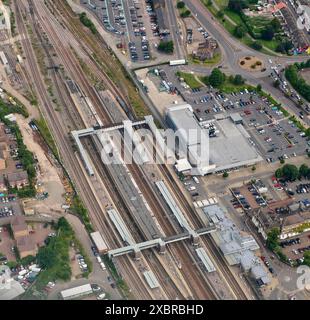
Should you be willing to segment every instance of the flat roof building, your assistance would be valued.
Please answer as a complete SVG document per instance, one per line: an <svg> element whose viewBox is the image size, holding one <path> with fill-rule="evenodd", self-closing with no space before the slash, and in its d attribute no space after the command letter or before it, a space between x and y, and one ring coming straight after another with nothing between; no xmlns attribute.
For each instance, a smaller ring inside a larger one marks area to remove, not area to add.
<svg viewBox="0 0 310 320"><path fill-rule="evenodd" d="M96 246L99 253L106 253L108 250L108 248L102 236L99 231L97 231L90 234L93 241Z"/></svg>
<svg viewBox="0 0 310 320"><path fill-rule="evenodd" d="M253 165L263 160L256 150L248 141L249 135L241 124L234 124L240 122L237 114L233 118L223 117L206 122L199 123L193 112L192 107L188 104L181 104L183 105L172 106L167 109L166 116L166 122L168 126L174 130L179 138L179 144L182 148L181 150L183 154L179 154L180 158L184 156L188 158L189 162L194 166L192 173L199 175L229 170L245 166ZM188 154L184 154L186 150Z"/></svg>
<svg viewBox="0 0 310 320"><path fill-rule="evenodd" d="M93 293L93 291L90 284L87 284L68 289L61 291L61 296L64 300L68 300L77 298L83 296L88 295Z"/></svg>

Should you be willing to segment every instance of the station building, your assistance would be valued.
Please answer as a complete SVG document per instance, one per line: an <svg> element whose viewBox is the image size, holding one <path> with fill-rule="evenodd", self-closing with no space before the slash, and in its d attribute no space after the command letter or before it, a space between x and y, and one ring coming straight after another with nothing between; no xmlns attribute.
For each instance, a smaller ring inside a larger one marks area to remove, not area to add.
<svg viewBox="0 0 310 320"><path fill-rule="evenodd" d="M166 122L169 127L178 133L178 142L183 148L187 149L187 155L183 154L178 154L179 158L187 158L192 166L192 174L201 175L232 170L242 167L251 166L263 160L256 150L249 142L250 137L244 128L239 118L235 115L233 118L224 114L219 116L215 119L199 122L194 113L192 107L188 104L181 104L168 107L166 114ZM210 145L206 150L206 143Z"/></svg>

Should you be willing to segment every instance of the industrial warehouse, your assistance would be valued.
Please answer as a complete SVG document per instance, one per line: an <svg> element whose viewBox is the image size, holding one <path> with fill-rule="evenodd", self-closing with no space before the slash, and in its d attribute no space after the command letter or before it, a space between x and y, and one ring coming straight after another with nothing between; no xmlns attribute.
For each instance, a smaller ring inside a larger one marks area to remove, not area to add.
<svg viewBox="0 0 310 320"><path fill-rule="evenodd" d="M193 166L192 170L192 174L198 175L202 175L229 170L245 166L250 166L262 161L261 157L253 146L248 142L249 136L241 124L233 117L226 117L222 115L216 119L202 122L198 122L193 112L192 107L188 104L173 106L168 107L166 115L166 121L169 127L176 131L180 130L183 134L180 134L180 144L186 145L188 150L189 160ZM201 141L209 140L209 152L201 152L204 146ZM194 130L198 133L196 135L188 134Z"/></svg>

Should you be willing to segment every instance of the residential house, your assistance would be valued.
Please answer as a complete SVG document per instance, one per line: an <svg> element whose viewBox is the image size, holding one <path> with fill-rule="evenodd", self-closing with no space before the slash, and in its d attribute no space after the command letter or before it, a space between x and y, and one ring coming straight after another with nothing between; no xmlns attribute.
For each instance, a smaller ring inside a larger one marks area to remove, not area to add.
<svg viewBox="0 0 310 320"><path fill-rule="evenodd" d="M19 189L24 187L25 186L29 185L28 175L26 171L23 171L19 172L7 173L7 178L9 186L13 188L17 188Z"/></svg>

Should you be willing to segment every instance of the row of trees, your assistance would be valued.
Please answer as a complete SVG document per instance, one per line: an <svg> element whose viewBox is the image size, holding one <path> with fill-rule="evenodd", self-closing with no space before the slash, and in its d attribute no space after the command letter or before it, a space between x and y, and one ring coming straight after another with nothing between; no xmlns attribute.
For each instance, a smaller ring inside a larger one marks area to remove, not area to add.
<svg viewBox="0 0 310 320"><path fill-rule="evenodd" d="M191 15L191 11L187 8L186 7L185 3L182 1L178 1L177 4L177 8L183 11L181 12L180 16L183 18L189 17Z"/></svg>
<svg viewBox="0 0 310 320"><path fill-rule="evenodd" d="M284 166L276 170L275 174L276 178L282 178L286 180L293 181L294 181L299 178L306 178L310 179L310 169L306 164L302 164L299 168L297 166L290 164L285 164Z"/></svg>
<svg viewBox="0 0 310 320"><path fill-rule="evenodd" d="M290 83L296 91L302 95L306 100L310 102L310 86L299 74L299 70L303 69L310 68L310 59L306 62L300 63L296 63L287 67L285 71L285 76Z"/></svg>
<svg viewBox="0 0 310 320"><path fill-rule="evenodd" d="M267 239L266 243L267 247L277 255L283 262L287 262L287 258L285 254L283 253L279 244L279 240L280 230L279 228L272 228L267 235Z"/></svg>
<svg viewBox="0 0 310 320"><path fill-rule="evenodd" d="M230 75L232 76L227 77L220 69L216 68L214 68L211 73L210 76L207 76L203 78L203 82L216 88L220 88L225 82L227 80L232 84L233 84L237 86L242 85L245 83L244 77L243 79L242 76L238 74L234 76Z"/></svg>

